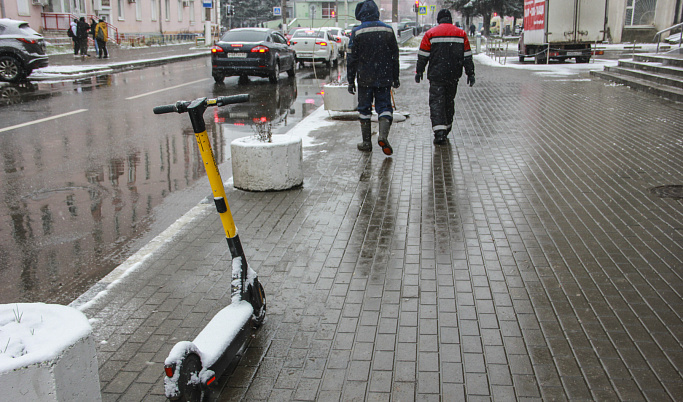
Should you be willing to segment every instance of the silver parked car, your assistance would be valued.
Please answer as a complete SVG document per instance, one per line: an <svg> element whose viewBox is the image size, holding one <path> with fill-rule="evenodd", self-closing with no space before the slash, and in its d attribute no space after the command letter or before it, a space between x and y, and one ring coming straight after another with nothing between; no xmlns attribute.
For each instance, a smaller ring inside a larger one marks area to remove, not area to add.
<svg viewBox="0 0 683 402"><path fill-rule="evenodd" d="M8 19L0 19L0 81L15 82L19 82L26 79L34 69L40 68L48 66L48 58L46 54L46 48L43 36L31 28L27 22L23 21Z"/></svg>

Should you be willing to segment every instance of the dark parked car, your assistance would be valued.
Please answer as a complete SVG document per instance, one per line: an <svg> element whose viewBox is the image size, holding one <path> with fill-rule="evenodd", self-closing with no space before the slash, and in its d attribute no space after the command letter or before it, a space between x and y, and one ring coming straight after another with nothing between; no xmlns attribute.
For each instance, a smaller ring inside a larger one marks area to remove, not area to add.
<svg viewBox="0 0 683 402"><path fill-rule="evenodd" d="M296 61L295 52L291 49L283 35L278 31L266 28L239 28L227 31L216 45L212 47L212 75L217 83L222 83L227 76L238 76L242 77L251 76L268 77L273 84L277 82L281 71L286 71L291 78L295 75Z"/></svg>
<svg viewBox="0 0 683 402"><path fill-rule="evenodd" d="M9 19L0 19L0 81L15 82L19 82L25 79L34 69L48 66L48 58L45 51L46 47L42 36L34 30L30 28L28 22Z"/></svg>

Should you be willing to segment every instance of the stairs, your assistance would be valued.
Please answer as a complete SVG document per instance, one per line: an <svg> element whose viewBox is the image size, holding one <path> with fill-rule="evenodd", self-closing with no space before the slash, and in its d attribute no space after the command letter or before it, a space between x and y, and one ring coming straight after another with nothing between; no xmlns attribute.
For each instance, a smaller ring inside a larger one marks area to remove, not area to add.
<svg viewBox="0 0 683 402"><path fill-rule="evenodd" d="M654 94L661 97L678 102L683 102L683 49L678 48L669 52L661 54L647 54L635 55L633 60L619 60L618 66L605 67L603 71L591 71L591 75L628 86L633 89Z"/></svg>

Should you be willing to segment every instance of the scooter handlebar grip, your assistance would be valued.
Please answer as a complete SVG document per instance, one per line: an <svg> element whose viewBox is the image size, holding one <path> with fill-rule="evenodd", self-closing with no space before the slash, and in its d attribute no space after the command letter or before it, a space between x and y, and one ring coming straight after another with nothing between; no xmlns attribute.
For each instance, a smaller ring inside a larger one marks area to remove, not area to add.
<svg viewBox="0 0 683 402"><path fill-rule="evenodd" d="M249 94L239 94L241 95L225 96L221 96L217 98L217 106L221 106L231 104L239 103L243 103L249 101Z"/></svg>
<svg viewBox="0 0 683 402"><path fill-rule="evenodd" d="M169 105L163 105L154 107L153 110L154 114L161 114L177 112L177 109L175 104L171 104Z"/></svg>

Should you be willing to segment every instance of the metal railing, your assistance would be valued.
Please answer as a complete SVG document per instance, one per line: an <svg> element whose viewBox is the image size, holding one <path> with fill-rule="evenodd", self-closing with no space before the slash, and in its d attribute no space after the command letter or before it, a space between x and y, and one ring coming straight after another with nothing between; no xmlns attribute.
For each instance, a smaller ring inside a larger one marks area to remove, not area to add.
<svg viewBox="0 0 683 402"><path fill-rule="evenodd" d="M661 39L661 34L663 33L680 27L681 29L681 36L679 39L679 49L681 46L682 41L683 43L683 23L680 23L660 31L656 33L654 37L654 41L657 43L657 47L656 52L657 54L659 51L659 47Z"/></svg>
<svg viewBox="0 0 683 402"><path fill-rule="evenodd" d="M486 43L486 55L497 61L502 64L506 64L510 41L502 38L487 38Z"/></svg>
<svg viewBox="0 0 683 402"><path fill-rule="evenodd" d="M397 39L399 44L401 45L405 43L409 40L414 37L414 32L412 28L408 28L398 32L399 33Z"/></svg>
<svg viewBox="0 0 683 402"><path fill-rule="evenodd" d="M70 22L81 17L76 15L68 13L40 13L43 20L43 31L66 31L70 26ZM120 37L117 28L106 21L108 33L110 40L113 38L116 43L120 45ZM94 15L83 15L87 21L93 19L98 22L99 17Z"/></svg>

